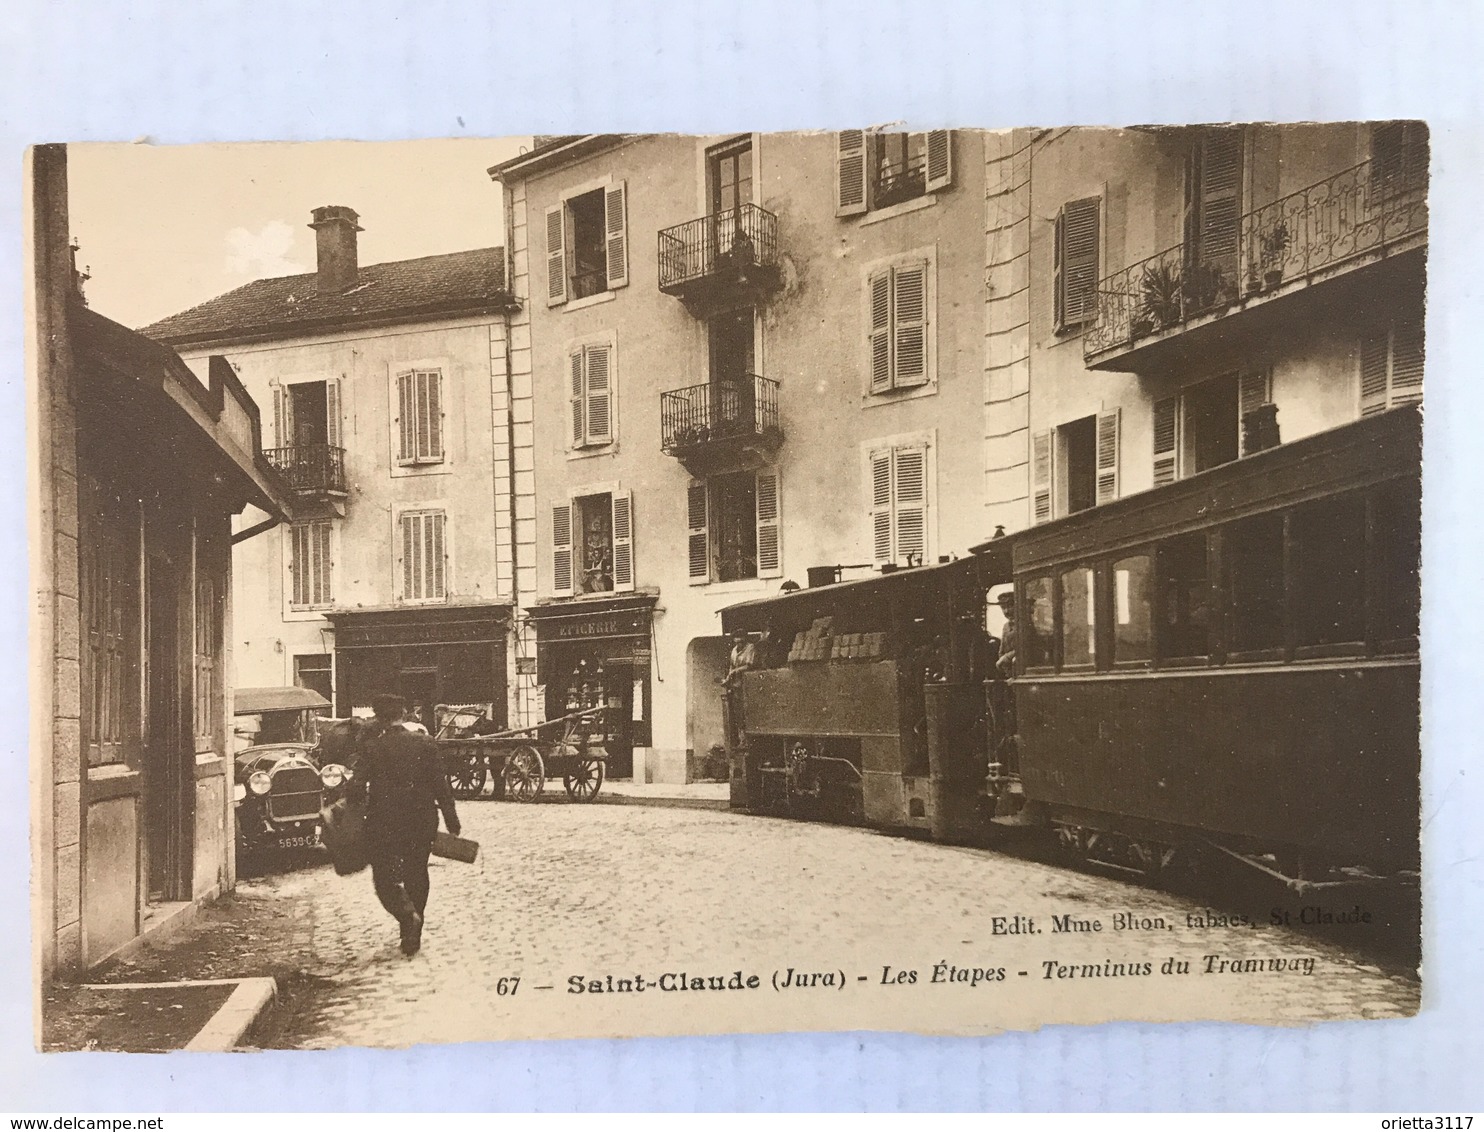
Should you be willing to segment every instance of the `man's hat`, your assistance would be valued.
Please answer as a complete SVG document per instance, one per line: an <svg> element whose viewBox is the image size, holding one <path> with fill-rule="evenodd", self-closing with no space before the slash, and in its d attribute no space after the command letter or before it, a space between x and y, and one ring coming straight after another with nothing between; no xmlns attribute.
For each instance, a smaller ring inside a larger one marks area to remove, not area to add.
<svg viewBox="0 0 1484 1132"><path fill-rule="evenodd" d="M405 714L406 708L406 701L404 697L394 694L382 694L372 697L372 709L375 716L380 719L387 720L393 720Z"/></svg>
<svg viewBox="0 0 1484 1132"><path fill-rule="evenodd" d="M994 600L1001 606L1013 605L1015 601L1015 594L1013 590L1007 590L997 596Z"/></svg>

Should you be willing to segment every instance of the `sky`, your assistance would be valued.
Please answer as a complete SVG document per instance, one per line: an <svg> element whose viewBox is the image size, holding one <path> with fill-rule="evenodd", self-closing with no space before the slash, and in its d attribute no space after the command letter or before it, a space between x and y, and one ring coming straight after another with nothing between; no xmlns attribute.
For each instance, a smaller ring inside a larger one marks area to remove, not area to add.
<svg viewBox="0 0 1484 1132"><path fill-rule="evenodd" d="M361 265L498 245L504 232L499 187L488 177L487 168L531 146L527 138L226 145L76 144L69 146L70 222L79 245L77 263L91 273L85 291L91 308L129 327L141 327L251 281L315 270L315 235L308 225L313 207L346 204L360 214L359 258Z"/></svg>

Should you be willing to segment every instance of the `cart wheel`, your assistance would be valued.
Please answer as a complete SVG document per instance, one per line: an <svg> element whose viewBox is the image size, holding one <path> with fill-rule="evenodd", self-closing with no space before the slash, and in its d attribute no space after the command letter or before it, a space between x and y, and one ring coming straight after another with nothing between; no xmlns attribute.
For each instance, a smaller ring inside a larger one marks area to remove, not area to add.
<svg viewBox="0 0 1484 1132"><path fill-rule="evenodd" d="M456 798L466 799L475 798L483 793L489 773L480 759L476 755L449 772L450 785Z"/></svg>
<svg viewBox="0 0 1484 1132"><path fill-rule="evenodd" d="M605 766L602 760L590 757L583 759L576 764L573 773L564 777L564 785L568 794L573 800L581 802L590 802L597 796L605 778Z"/></svg>
<svg viewBox="0 0 1484 1132"><path fill-rule="evenodd" d="M539 753L534 747L522 746L512 751L505 761L504 776L507 799L519 802L533 802L543 791L545 780L544 764Z"/></svg>

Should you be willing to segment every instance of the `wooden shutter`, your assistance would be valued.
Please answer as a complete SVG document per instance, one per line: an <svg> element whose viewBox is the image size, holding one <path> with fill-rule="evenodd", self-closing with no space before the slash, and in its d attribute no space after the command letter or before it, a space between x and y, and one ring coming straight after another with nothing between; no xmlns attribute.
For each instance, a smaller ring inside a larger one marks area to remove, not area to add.
<svg viewBox="0 0 1484 1132"><path fill-rule="evenodd" d="M611 526L613 542L613 578L615 591L632 591L635 587L635 573L632 514L632 491L614 491L611 496Z"/></svg>
<svg viewBox="0 0 1484 1132"><path fill-rule="evenodd" d="M628 273L626 221L626 182L622 181L605 189L604 204L607 288L611 290L628 284Z"/></svg>
<svg viewBox="0 0 1484 1132"><path fill-rule="evenodd" d="M341 381L333 377L326 382L326 428L327 444L333 448L342 447L341 438Z"/></svg>
<svg viewBox="0 0 1484 1132"><path fill-rule="evenodd" d="M1096 502L1102 504L1116 500L1119 493L1120 409L1116 408L1110 411L1099 413L1096 422Z"/></svg>
<svg viewBox="0 0 1484 1132"><path fill-rule="evenodd" d="M848 130L837 133L837 201L836 216L863 214L867 210L866 188L867 166L867 136L864 130Z"/></svg>
<svg viewBox="0 0 1484 1132"><path fill-rule="evenodd" d="M438 462L444 459L443 426L443 411L441 395L441 381L442 375L440 371L425 371L419 374L419 429L419 459L428 462Z"/></svg>
<svg viewBox="0 0 1484 1132"><path fill-rule="evenodd" d="M1051 430L1040 430L1031 435L1032 523L1044 523L1052 518L1052 479Z"/></svg>
<svg viewBox="0 0 1484 1132"><path fill-rule="evenodd" d="M1065 207L1057 213L1054 226L1053 289L1053 304L1054 326L1057 331L1065 330L1067 324L1064 297L1063 266L1065 258L1065 241L1066 211Z"/></svg>
<svg viewBox="0 0 1484 1132"><path fill-rule="evenodd" d="M869 293L869 330L868 335L870 354L870 388L873 393L889 390L892 384L891 301L892 276L890 269L871 276L868 283Z"/></svg>
<svg viewBox="0 0 1484 1132"><path fill-rule="evenodd" d="M423 519L425 556L427 575L423 596L429 599L443 600L447 593L447 568L448 560L446 530L446 516L443 511L425 513Z"/></svg>
<svg viewBox="0 0 1484 1132"><path fill-rule="evenodd" d="M570 502L552 506L552 591L554 596L570 596L573 590L573 507Z"/></svg>
<svg viewBox="0 0 1484 1132"><path fill-rule="evenodd" d="M1393 407L1421 402L1424 362L1424 324L1419 319L1399 322L1393 326L1392 334L1390 403Z"/></svg>
<svg viewBox="0 0 1484 1132"><path fill-rule="evenodd" d="M925 161L926 191L935 192L952 185L952 159L951 132L946 130L928 131L925 136Z"/></svg>
<svg viewBox="0 0 1484 1132"><path fill-rule="evenodd" d="M402 596L404 600L415 600L419 594L423 575L420 515L413 513L401 515Z"/></svg>
<svg viewBox="0 0 1484 1132"><path fill-rule="evenodd" d="M1238 380L1238 435L1242 455L1249 455L1246 444L1248 438L1245 423L1249 415L1270 401L1270 372L1266 369L1242 372Z"/></svg>
<svg viewBox="0 0 1484 1132"><path fill-rule="evenodd" d="M1096 316L1100 244L1100 198L1089 198L1071 202L1064 206L1058 218L1057 236L1058 258L1056 269L1060 292L1057 297L1058 329L1068 329L1081 326Z"/></svg>
<svg viewBox="0 0 1484 1132"><path fill-rule="evenodd" d="M1388 334L1384 333L1363 336L1360 347L1360 410L1362 418L1386 411L1388 405Z"/></svg>
<svg viewBox="0 0 1484 1132"><path fill-rule="evenodd" d="M899 448L894 450L894 506L896 555L905 562L910 558L920 564L926 561L928 492L927 483L927 454L924 448Z"/></svg>
<svg viewBox="0 0 1484 1132"><path fill-rule="evenodd" d="M1175 482L1178 477L1178 459L1180 398L1176 396L1157 401L1153 408L1153 480L1155 487Z"/></svg>
<svg viewBox="0 0 1484 1132"><path fill-rule="evenodd" d="M700 584L710 580L708 509L708 494L705 482L697 480L690 483L687 494L688 559L688 573L691 584Z"/></svg>
<svg viewBox="0 0 1484 1132"><path fill-rule="evenodd" d="M1202 263L1215 264L1235 275L1240 226L1243 155L1243 131L1239 128L1225 127L1208 130L1202 138L1199 162L1199 259Z"/></svg>
<svg viewBox="0 0 1484 1132"><path fill-rule="evenodd" d="M872 453L870 457L870 514L872 530L872 548L873 564L880 565L894 561L892 538L892 455L890 449Z"/></svg>
<svg viewBox="0 0 1484 1132"><path fill-rule="evenodd" d="M781 518L780 477L776 470L757 471L755 478L756 543L758 577L777 576L781 574L781 559L780 526Z"/></svg>
<svg viewBox="0 0 1484 1132"><path fill-rule="evenodd" d="M586 443L591 445L612 442L611 420L611 349L607 344L585 347L586 407Z"/></svg>
<svg viewBox="0 0 1484 1132"><path fill-rule="evenodd" d="M925 261L894 269L893 275L893 387L908 388L922 385L928 382L926 277L927 265Z"/></svg>
<svg viewBox="0 0 1484 1132"><path fill-rule="evenodd" d="M566 263L564 234L565 220L565 204L547 208L545 215L547 283L547 305L557 305L565 302L567 297Z"/></svg>
<svg viewBox="0 0 1484 1132"><path fill-rule="evenodd" d="M308 604L307 568L307 539L305 525L296 523L290 529L290 607L299 607Z"/></svg>
<svg viewBox="0 0 1484 1132"><path fill-rule="evenodd" d="M571 425L571 443L574 448L583 446L586 442L587 431L586 402L586 355L584 349L579 348L569 356L570 390L569 400Z"/></svg>
<svg viewBox="0 0 1484 1132"><path fill-rule="evenodd" d="M332 600L332 589L331 524L327 522L314 523L312 529L313 546L312 565L312 587L311 602L316 605L328 605Z"/></svg>
<svg viewBox="0 0 1484 1132"><path fill-rule="evenodd" d="M415 373L409 371L398 375L398 413L397 420L399 431L398 464L405 465L415 463L417 455L417 418L415 380Z"/></svg>
<svg viewBox="0 0 1484 1132"><path fill-rule="evenodd" d="M286 427L285 415L286 409L285 404L286 400L285 391L281 385L274 384L272 388L273 402L273 446L276 450L287 446L286 436L290 435Z"/></svg>

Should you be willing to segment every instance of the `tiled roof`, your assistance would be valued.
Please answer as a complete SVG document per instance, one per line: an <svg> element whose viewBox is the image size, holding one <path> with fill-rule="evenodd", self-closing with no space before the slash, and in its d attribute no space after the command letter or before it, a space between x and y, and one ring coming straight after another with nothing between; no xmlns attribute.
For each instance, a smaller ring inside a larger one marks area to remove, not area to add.
<svg viewBox="0 0 1484 1132"><path fill-rule="evenodd" d="M303 334L489 312L511 304L505 285L503 248L484 249L362 266L356 285L342 292L321 294L314 273L254 281L141 329L144 335L175 346L281 338Z"/></svg>

